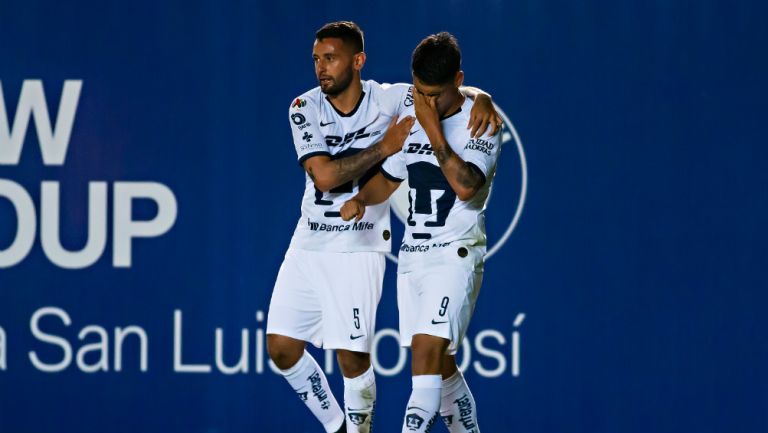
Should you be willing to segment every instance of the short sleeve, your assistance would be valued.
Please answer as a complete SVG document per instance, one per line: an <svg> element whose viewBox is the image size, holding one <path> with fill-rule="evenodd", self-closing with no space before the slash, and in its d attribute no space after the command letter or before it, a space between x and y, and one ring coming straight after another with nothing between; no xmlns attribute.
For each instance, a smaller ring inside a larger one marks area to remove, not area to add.
<svg viewBox="0 0 768 433"><path fill-rule="evenodd" d="M313 101L307 98L299 97L292 102L289 109L289 118L294 144L297 154L299 164L303 164L305 160L311 157L319 155L330 155L329 149L324 140L317 121L318 115L318 109Z"/></svg>
<svg viewBox="0 0 768 433"><path fill-rule="evenodd" d="M470 138L464 146L460 157L467 163L476 166L487 180L488 175L494 170L500 151L501 139L501 129L493 137L485 134L479 138Z"/></svg>
<svg viewBox="0 0 768 433"><path fill-rule="evenodd" d="M382 90L380 100L380 110L383 115L389 117L400 116L404 110L413 105L412 88L411 84L401 83L391 84L385 83L380 85Z"/></svg>
<svg viewBox="0 0 768 433"><path fill-rule="evenodd" d="M388 157L383 163L380 170L383 176L389 180L395 182L401 182L406 179L408 174L405 159L404 152L401 151Z"/></svg>

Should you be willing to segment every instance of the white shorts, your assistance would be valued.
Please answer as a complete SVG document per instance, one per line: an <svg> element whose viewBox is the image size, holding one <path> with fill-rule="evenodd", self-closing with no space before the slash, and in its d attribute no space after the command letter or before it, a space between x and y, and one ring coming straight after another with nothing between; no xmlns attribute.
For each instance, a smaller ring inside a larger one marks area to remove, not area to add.
<svg viewBox="0 0 768 433"><path fill-rule="evenodd" d="M318 347L329 349L341 349L369 353L374 336L376 311L381 295L385 264L385 254L380 252L356 252L342 253L289 249L280 268L271 298L267 323L267 334L278 334L309 342Z"/></svg>
<svg viewBox="0 0 768 433"><path fill-rule="evenodd" d="M400 341L402 346L410 347L413 334L425 334L444 338L450 341L446 354L454 355L460 347L470 322L481 286L483 271L470 266L441 265L428 267L424 269L398 274L397 289L400 329Z"/></svg>

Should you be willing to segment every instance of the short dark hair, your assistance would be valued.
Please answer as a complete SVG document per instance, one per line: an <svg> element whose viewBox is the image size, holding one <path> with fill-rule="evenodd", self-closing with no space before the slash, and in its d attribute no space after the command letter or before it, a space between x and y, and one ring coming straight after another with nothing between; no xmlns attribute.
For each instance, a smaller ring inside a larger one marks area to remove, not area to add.
<svg viewBox="0 0 768 433"><path fill-rule="evenodd" d="M349 44L353 48L355 53L358 53L364 51L364 37L363 32L358 25L350 21L338 21L336 22L328 23L321 27L316 33L316 40L321 40L327 38L340 38L345 44Z"/></svg>
<svg viewBox="0 0 768 433"><path fill-rule="evenodd" d="M412 70L414 75L421 81L428 85L441 85L453 80L460 69L461 61L461 54L457 39L448 32L439 32L441 33L431 35L422 40L415 49L412 56Z"/></svg>

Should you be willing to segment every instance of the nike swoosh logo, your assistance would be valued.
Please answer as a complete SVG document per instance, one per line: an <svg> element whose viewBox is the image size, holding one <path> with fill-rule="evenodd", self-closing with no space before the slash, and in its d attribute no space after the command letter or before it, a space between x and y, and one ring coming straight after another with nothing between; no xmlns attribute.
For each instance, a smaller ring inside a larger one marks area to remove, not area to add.
<svg viewBox="0 0 768 433"><path fill-rule="evenodd" d="M351 340L355 340L364 336L364 334L359 335L355 336L351 334L350 337Z"/></svg>
<svg viewBox="0 0 768 433"><path fill-rule="evenodd" d="M325 126L336 123L335 121L333 122L323 123L321 120L320 125L321 127L325 127Z"/></svg>
<svg viewBox="0 0 768 433"><path fill-rule="evenodd" d="M417 130L412 132L411 133L410 131L409 136L414 134L420 131L421 130Z"/></svg>
<svg viewBox="0 0 768 433"><path fill-rule="evenodd" d="M431 322L434 325L446 323L449 321L435 321L433 318Z"/></svg>

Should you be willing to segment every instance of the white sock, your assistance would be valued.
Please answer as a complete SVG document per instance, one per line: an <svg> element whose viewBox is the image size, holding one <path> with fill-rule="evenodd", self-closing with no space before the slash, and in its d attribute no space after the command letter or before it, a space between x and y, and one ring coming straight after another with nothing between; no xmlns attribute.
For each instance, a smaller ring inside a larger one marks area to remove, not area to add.
<svg viewBox="0 0 768 433"><path fill-rule="evenodd" d="M426 433L430 431L436 419L440 407L442 380L440 375L419 375L412 378L412 393L408 403L402 431L402 433Z"/></svg>
<svg viewBox="0 0 768 433"><path fill-rule="evenodd" d="M354 378L348 378L344 377L344 393L345 409L347 416L347 432L356 433L371 433L376 399L376 387L374 371L372 365L368 370L359 376Z"/></svg>
<svg viewBox="0 0 768 433"><path fill-rule="evenodd" d="M303 355L294 366L286 370L280 370L282 374L313 414L323 425L327 433L335 433L341 426L344 421L344 414L330 390L325 374L312 356L306 350Z"/></svg>
<svg viewBox="0 0 768 433"><path fill-rule="evenodd" d="M457 371L454 375L442 382L442 392L441 399L440 414L444 422L450 433L480 433L477 421L477 415L475 401L461 372Z"/></svg>

